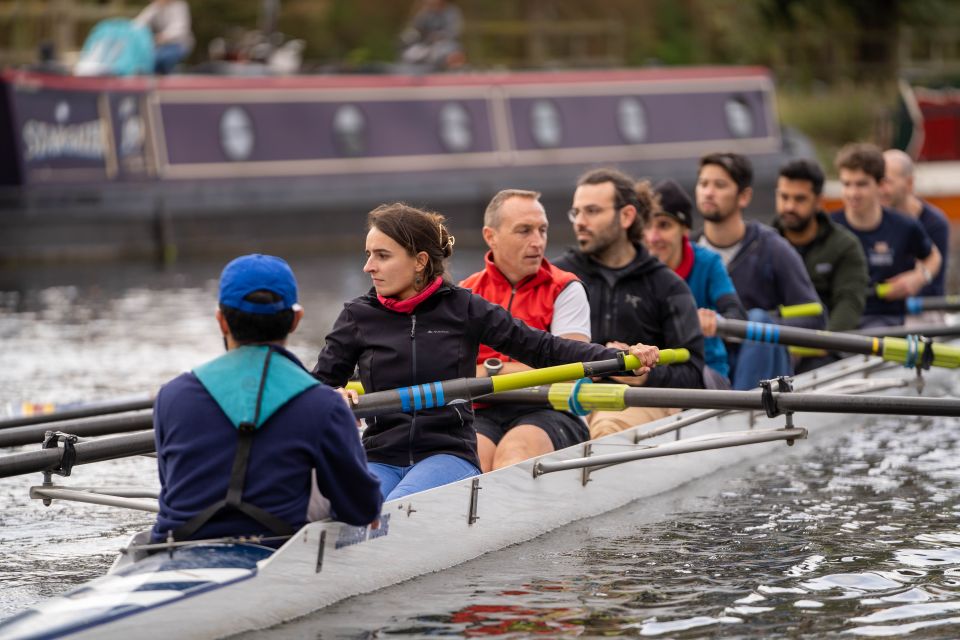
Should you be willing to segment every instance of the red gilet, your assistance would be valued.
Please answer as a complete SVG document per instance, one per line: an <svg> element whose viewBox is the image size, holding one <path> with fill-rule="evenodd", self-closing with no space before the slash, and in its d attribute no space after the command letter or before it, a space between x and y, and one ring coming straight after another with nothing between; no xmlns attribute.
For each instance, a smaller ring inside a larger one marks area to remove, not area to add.
<svg viewBox="0 0 960 640"><path fill-rule="evenodd" d="M537 273L522 280L514 287L492 261L492 252L488 251L485 257L485 269L470 276L460 282L460 286L465 288L493 303L501 306L531 327L548 331L552 321L556 299L570 282L580 281L575 275L557 268L544 258ZM496 357L508 362L512 359L495 351L486 345L481 345L477 362L481 365L487 358Z"/></svg>

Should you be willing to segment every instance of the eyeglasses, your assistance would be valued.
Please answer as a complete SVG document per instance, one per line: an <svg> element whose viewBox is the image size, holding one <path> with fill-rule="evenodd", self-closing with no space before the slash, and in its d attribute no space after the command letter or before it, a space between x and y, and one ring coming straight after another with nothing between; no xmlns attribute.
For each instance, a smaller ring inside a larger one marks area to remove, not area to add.
<svg viewBox="0 0 960 640"><path fill-rule="evenodd" d="M605 211L611 209L615 211L619 210L622 206L613 205L604 207L588 206L582 209L572 208L567 212L567 217L570 222L574 222L579 214L582 213L588 218L593 218L599 215Z"/></svg>

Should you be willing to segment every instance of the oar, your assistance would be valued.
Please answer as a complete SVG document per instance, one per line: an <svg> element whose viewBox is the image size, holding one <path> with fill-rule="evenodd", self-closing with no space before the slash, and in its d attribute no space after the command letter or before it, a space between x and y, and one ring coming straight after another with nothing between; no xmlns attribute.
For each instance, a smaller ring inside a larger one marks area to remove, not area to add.
<svg viewBox="0 0 960 640"><path fill-rule="evenodd" d="M933 297L910 297L905 300L907 314L917 315L927 311L940 311L953 312L960 311L960 296L954 295L949 296Z"/></svg>
<svg viewBox="0 0 960 640"><path fill-rule="evenodd" d="M948 295L946 296L931 296L923 297L913 296L904 299L907 314L916 315L928 311L942 311L953 312L960 311L960 295ZM867 293L881 299L888 299L892 285L888 283L881 283L867 288Z"/></svg>
<svg viewBox="0 0 960 640"><path fill-rule="evenodd" d="M82 464L151 453L155 450L154 431L145 431L137 433L78 443L72 446L76 454L73 464ZM60 465L65 449L60 446L46 449L8 455L0 457L0 478L55 469Z"/></svg>
<svg viewBox="0 0 960 640"><path fill-rule="evenodd" d="M781 392L692 390L661 388L651 389L615 384L588 384L579 386L576 398L582 408L588 410L621 410L629 406L697 408L707 409L788 412L812 412L902 415L960 416L960 398L929 398L910 396L879 396ZM150 431L95 440L74 445L76 456L74 464L82 464L128 456L145 454L154 451L154 434ZM559 410L567 410L574 383L556 383L522 390L504 391L485 397L485 402L552 406ZM48 470L59 467L64 448L51 448L0 457L0 478ZM378 392L367 397L388 392Z"/></svg>
<svg viewBox="0 0 960 640"><path fill-rule="evenodd" d="M113 414L152 408L154 399L152 394L148 395L144 395L113 401L98 402L47 413L17 416L0 420L0 430L30 425L68 420L93 416Z"/></svg>
<svg viewBox="0 0 960 640"><path fill-rule="evenodd" d="M618 358L601 361L574 363L486 378L458 379L366 394L362 396L353 412L360 418L386 413L430 408L454 402L467 402L476 397L536 385L595 376L608 375L639 368L640 362L636 357L622 352ZM150 427L153 421L150 414L96 418L19 429L4 441L4 446L42 442L45 431L54 429L79 436L100 435ZM59 464L59 456L54 449L38 451L0 457L0 477L49 469ZM662 349L657 363L663 365L689 361L689 351L682 349ZM132 439L129 452L108 456L138 455L154 451L152 441L149 449L143 451L143 441ZM112 442L119 446L125 446L123 436L76 444L87 449L97 442ZM7 474L8 467L17 470Z"/></svg>
<svg viewBox="0 0 960 640"><path fill-rule="evenodd" d="M727 319L717 316L717 331L720 335L754 341L879 356L886 360L912 366L925 361L924 353L927 347L922 341L910 338L904 339L890 336L882 337L872 337L825 331L818 331L779 325ZM940 367L953 368L960 366L960 348L939 343L930 346L931 352L930 364Z"/></svg>
<svg viewBox="0 0 960 640"><path fill-rule="evenodd" d="M479 397L527 387L577 379L585 377L604 376L639 368L640 362L636 357L622 352L618 358L601 361L574 363L483 378L464 378L423 384L397 389L368 393L359 397L358 403L353 410L358 419L391 412L408 412L442 406L453 403L470 401ZM658 364L664 365L689 361L688 349L661 349Z"/></svg>
<svg viewBox="0 0 960 640"><path fill-rule="evenodd" d="M909 335L932 337L945 337L960 336L960 325L929 325L905 326L878 327L869 329L857 330L849 332L855 334L874 337L883 337L887 336L902 337Z"/></svg>
<svg viewBox="0 0 960 640"><path fill-rule="evenodd" d="M764 391L730 391L634 387L616 384L588 384L579 386L575 399L584 410L618 411L630 407L647 407L763 411L772 408L778 413L793 412L810 412L950 416L960 416L960 399L898 396L855 395L812 393L770 392L772 405L764 404ZM483 400L491 404L525 404L549 406L558 410L570 410L569 398L574 388L574 383L559 383L497 394Z"/></svg>
<svg viewBox="0 0 960 640"><path fill-rule="evenodd" d="M822 315L824 311L823 305L819 302L810 302L794 305L781 305L775 310L771 312L784 319L788 319L806 317L814 317Z"/></svg>
<svg viewBox="0 0 960 640"><path fill-rule="evenodd" d="M47 431L58 431L82 437L90 437L115 434L153 428L152 411L123 415L112 415L61 421L60 422L8 428L0 431L0 447L7 447L34 444L42 442Z"/></svg>

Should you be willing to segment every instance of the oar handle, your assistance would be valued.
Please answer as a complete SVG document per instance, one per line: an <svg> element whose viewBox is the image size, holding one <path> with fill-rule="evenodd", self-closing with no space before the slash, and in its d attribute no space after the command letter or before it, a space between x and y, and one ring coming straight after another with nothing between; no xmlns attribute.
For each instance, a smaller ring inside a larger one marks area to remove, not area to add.
<svg viewBox="0 0 960 640"><path fill-rule="evenodd" d="M610 360L569 364L502 375L493 377L494 393L578 379L585 377L603 376L640 368L641 364L638 358L626 352L621 352L618 358ZM659 351L658 365L664 365L687 362L690 356L689 351L683 347L674 349L663 349Z"/></svg>
<svg viewBox="0 0 960 640"><path fill-rule="evenodd" d="M663 349L659 350L658 365L668 365L688 362L690 358L690 354L687 348L674 348L672 349ZM635 356L625 353L624 362L628 370L640 368L640 362Z"/></svg>
<svg viewBox="0 0 960 640"><path fill-rule="evenodd" d="M918 315L926 311L946 311L951 312L960 311L960 296L954 295L947 296L915 297L907 298L905 302L907 314Z"/></svg>
<svg viewBox="0 0 960 640"><path fill-rule="evenodd" d="M809 317L816 317L822 315L824 311L823 305L819 302L809 302L795 305L779 305L778 311L781 318L786 319Z"/></svg>
<svg viewBox="0 0 960 640"><path fill-rule="evenodd" d="M803 358L810 357L822 357L828 355L829 351L823 349L795 346L791 346L787 349L792 356Z"/></svg>

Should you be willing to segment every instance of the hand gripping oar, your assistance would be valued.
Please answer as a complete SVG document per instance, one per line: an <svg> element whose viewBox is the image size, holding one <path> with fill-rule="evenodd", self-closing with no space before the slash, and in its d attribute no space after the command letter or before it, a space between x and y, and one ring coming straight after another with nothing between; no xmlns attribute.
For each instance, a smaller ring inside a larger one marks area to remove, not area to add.
<svg viewBox="0 0 960 640"><path fill-rule="evenodd" d="M879 356L888 361L897 362L909 367L928 365L956 369L960 364L960 348L944 344L926 344L915 337L900 338L890 337L872 337L825 331L818 331L780 325L734 320L717 317L717 331L720 335L754 341Z"/></svg>
<svg viewBox="0 0 960 640"><path fill-rule="evenodd" d="M861 413L907 415L960 416L960 399L905 396L890 396L754 391L729 391L634 387L616 384L591 384L578 386L575 399L586 410L618 411L630 407L646 407L764 411L774 414L792 412ZM574 389L573 383L559 383L495 395L484 401L492 404L505 403L515 404L548 405L558 410L569 410L569 398Z"/></svg>
<svg viewBox="0 0 960 640"><path fill-rule="evenodd" d="M484 378L465 378L429 383L396 389L369 393L362 395L353 410L358 419L391 412L408 412L442 406L453 403L469 402L478 397L534 386L589 377L610 375L639 368L641 364L636 357L626 353L620 353L617 358L608 360L568 364ZM689 351L682 349L660 349L658 364L663 365L689 361Z"/></svg>

